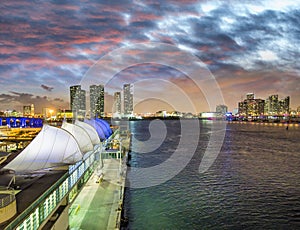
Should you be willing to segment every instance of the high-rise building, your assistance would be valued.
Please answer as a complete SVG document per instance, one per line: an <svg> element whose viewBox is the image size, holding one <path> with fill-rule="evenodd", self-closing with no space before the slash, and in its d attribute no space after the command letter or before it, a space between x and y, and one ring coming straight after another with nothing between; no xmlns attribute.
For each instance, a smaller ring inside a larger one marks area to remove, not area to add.
<svg viewBox="0 0 300 230"><path fill-rule="evenodd" d="M34 104L31 104L30 108L31 106L31 111L30 112L32 117L34 117L35 113L34 106Z"/></svg>
<svg viewBox="0 0 300 230"><path fill-rule="evenodd" d="M279 112L279 108L278 95L272 95L268 97L268 102L267 109L268 107L267 115L277 115Z"/></svg>
<svg viewBox="0 0 300 230"><path fill-rule="evenodd" d="M279 103L279 114L282 115L289 114L290 110L289 105L290 107L290 97L288 96L286 97L285 98L280 100Z"/></svg>
<svg viewBox="0 0 300 230"><path fill-rule="evenodd" d="M31 106L23 106L23 116L27 117L30 116L31 116Z"/></svg>
<svg viewBox="0 0 300 230"><path fill-rule="evenodd" d="M118 114L116 115L121 115L121 92L115 92L114 95L114 100L113 113Z"/></svg>
<svg viewBox="0 0 300 230"><path fill-rule="evenodd" d="M90 88L90 103L91 117L103 117L104 115L104 86L102 85L91 85Z"/></svg>
<svg viewBox="0 0 300 230"><path fill-rule="evenodd" d="M76 114L79 116L85 116L86 106L86 91L82 89L80 85L75 85L70 87L70 107L74 115Z"/></svg>
<svg viewBox="0 0 300 230"><path fill-rule="evenodd" d="M247 99L246 99L243 101L238 103L238 107L239 115L249 117L249 116L253 117L257 117L262 115L264 114L265 102L264 100L260 99L256 99L254 98L254 94L250 93L252 94L247 94Z"/></svg>
<svg viewBox="0 0 300 230"><path fill-rule="evenodd" d="M216 108L216 112L222 115L225 115L228 111L228 107L225 105L217 105Z"/></svg>
<svg viewBox="0 0 300 230"><path fill-rule="evenodd" d="M30 117L28 116L34 117L34 104L30 104L32 105L23 106L23 116Z"/></svg>
<svg viewBox="0 0 300 230"><path fill-rule="evenodd" d="M133 114L133 88L131 84L124 84L123 88L124 100L124 114L125 116L129 116Z"/></svg>

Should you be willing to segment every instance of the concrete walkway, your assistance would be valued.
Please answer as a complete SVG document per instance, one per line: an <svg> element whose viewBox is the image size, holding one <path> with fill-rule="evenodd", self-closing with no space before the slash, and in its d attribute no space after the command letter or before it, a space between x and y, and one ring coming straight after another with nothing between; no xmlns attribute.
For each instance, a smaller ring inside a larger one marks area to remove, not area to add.
<svg viewBox="0 0 300 230"><path fill-rule="evenodd" d="M87 230L118 229L117 218L120 218L120 207L122 200L123 186L125 179L124 177L120 177L119 173L120 161L116 159L104 159L104 166L102 169L104 176L102 182L96 183L98 178L96 169L95 172L91 177L73 203L70 209L71 213L69 217L69 226L71 230Z"/></svg>

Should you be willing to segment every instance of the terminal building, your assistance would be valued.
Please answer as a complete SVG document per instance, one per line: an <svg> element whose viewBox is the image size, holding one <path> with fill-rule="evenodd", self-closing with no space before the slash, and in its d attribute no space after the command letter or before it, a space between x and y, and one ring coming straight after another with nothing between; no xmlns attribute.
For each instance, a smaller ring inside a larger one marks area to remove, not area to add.
<svg viewBox="0 0 300 230"><path fill-rule="evenodd" d="M106 145L112 138L116 138L117 132L113 132L110 126L106 121L99 119L93 119L82 121L77 120L72 124L64 121L61 128L48 125L44 125L36 137L20 152L11 160L0 165L0 228L5 230L14 229L20 230L27 229L69 229L69 209L72 202L97 167L99 167L99 163Z"/></svg>

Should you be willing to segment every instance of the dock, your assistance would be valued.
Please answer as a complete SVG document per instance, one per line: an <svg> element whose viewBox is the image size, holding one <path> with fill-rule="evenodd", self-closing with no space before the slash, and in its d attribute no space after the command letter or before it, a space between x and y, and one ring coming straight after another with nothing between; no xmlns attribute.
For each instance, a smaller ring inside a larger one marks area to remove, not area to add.
<svg viewBox="0 0 300 230"><path fill-rule="evenodd" d="M112 229L120 229L121 223L121 216L123 205L126 176L126 154L129 148L129 139L124 139L122 142L125 154L122 159L111 158L109 159L103 159L103 167L101 167L101 178L99 178L99 171L97 168L86 184L82 189L70 207L69 220L69 230L89 229L93 230Z"/></svg>

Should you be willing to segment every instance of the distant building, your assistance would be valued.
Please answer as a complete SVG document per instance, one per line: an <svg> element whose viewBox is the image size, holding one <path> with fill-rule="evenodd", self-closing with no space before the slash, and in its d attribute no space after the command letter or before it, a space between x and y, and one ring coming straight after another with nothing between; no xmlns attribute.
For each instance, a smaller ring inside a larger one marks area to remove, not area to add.
<svg viewBox="0 0 300 230"><path fill-rule="evenodd" d="M289 96L285 97L286 98L280 100L279 103L279 114L282 115L286 115L290 113L290 107L289 109L290 103L290 97Z"/></svg>
<svg viewBox="0 0 300 230"><path fill-rule="evenodd" d="M260 116L264 114L265 102L264 100L260 99L255 99L254 94L250 93L252 94L247 94L247 98L243 101L238 103L238 112L240 116L251 117L255 117Z"/></svg>
<svg viewBox="0 0 300 230"><path fill-rule="evenodd" d="M81 89L81 86L79 85L75 85L70 87L70 107L73 113L80 117L84 117L85 116L86 108L86 91Z"/></svg>
<svg viewBox="0 0 300 230"><path fill-rule="evenodd" d="M91 117L95 118L96 117L103 117L104 115L104 86L102 85L91 85L90 88L90 105Z"/></svg>
<svg viewBox="0 0 300 230"><path fill-rule="evenodd" d="M289 114L290 110L289 105L290 107L290 97L288 96L283 99L279 100L278 95L271 95L266 99L265 104L265 114L270 116L279 115Z"/></svg>
<svg viewBox="0 0 300 230"><path fill-rule="evenodd" d="M167 111L165 110L159 110L161 111L157 111L155 114L155 117L167 117Z"/></svg>
<svg viewBox="0 0 300 230"><path fill-rule="evenodd" d="M44 118L53 118L51 117L55 116L54 110L50 108L45 107L43 108L42 109L42 113Z"/></svg>
<svg viewBox="0 0 300 230"><path fill-rule="evenodd" d="M27 117L31 116L31 106L30 105L28 106L23 106L23 116Z"/></svg>
<svg viewBox="0 0 300 230"><path fill-rule="evenodd" d="M249 100L253 100L255 97L254 93L249 93L246 95L246 99Z"/></svg>
<svg viewBox="0 0 300 230"><path fill-rule="evenodd" d="M131 84L124 84L123 88L124 100L124 115L127 116L132 116L133 114L133 88Z"/></svg>
<svg viewBox="0 0 300 230"><path fill-rule="evenodd" d="M56 118L59 119L71 119L73 118L73 114L72 110L59 110L56 115Z"/></svg>
<svg viewBox="0 0 300 230"><path fill-rule="evenodd" d="M122 115L121 114L121 92L115 92L114 94L114 98L113 113L116 114L118 116Z"/></svg>
<svg viewBox="0 0 300 230"><path fill-rule="evenodd" d="M23 106L23 116L28 117L34 117L35 113L34 112L34 106L32 103L31 105Z"/></svg>
<svg viewBox="0 0 300 230"><path fill-rule="evenodd" d="M216 112L222 115L225 115L228 111L228 107L225 105L217 105L216 108Z"/></svg>
<svg viewBox="0 0 300 230"><path fill-rule="evenodd" d="M203 119L216 119L218 117L218 113L214 112L203 112L199 114L199 117Z"/></svg>
<svg viewBox="0 0 300 230"><path fill-rule="evenodd" d="M267 102L265 106L266 109L265 114L268 115L278 115L279 113L279 106L278 95L270 95L266 101Z"/></svg>

